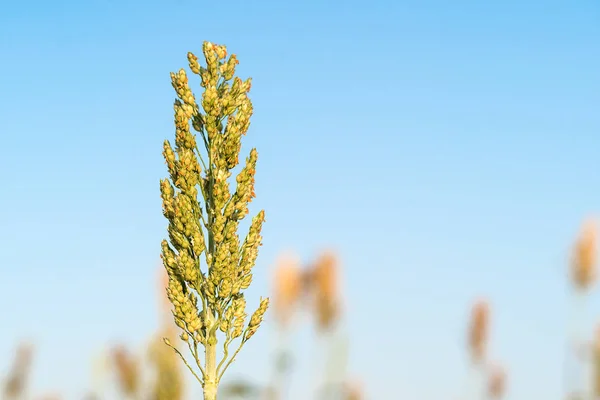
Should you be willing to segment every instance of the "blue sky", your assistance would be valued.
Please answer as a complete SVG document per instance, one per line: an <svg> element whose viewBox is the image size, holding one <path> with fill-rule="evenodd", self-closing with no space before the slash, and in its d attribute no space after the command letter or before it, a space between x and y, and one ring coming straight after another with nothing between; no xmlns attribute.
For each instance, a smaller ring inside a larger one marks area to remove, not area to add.
<svg viewBox="0 0 600 400"><path fill-rule="evenodd" d="M342 256L348 327L351 343L350 372L364 381L369 399L411 399L436 400L459 394L467 373L464 340L469 304L481 294L491 299L493 315L492 355L510 369L508 399L559 399L568 297L565 265L571 243L583 218L600 209L600 4L596 1L414 1L276 2L164 0L130 1L103 0L41 2L5 2L0 7L0 134L2 138L0 216L1 267L0 302L5 305L0 332L0 352L5 360L21 337L34 339L38 350L34 376L36 393L57 389L68 399L79 399L90 384L90 359L110 341L122 341L141 350L157 322L155 284L160 242L166 233L157 181L167 175L160 151L163 140L174 136L169 72L186 66L186 51L200 53L203 39L224 44L240 58L239 76L253 78L252 97L256 111L242 151L257 147L259 155L254 213L266 208L267 220L255 281L247 296L252 307L269 289L271 267L279 252L292 248L308 263L322 248L336 248ZM269 374L266 352L273 337L270 324L252 340L228 374L266 381ZM294 382L294 400L308 398L317 354L308 325L298 336L300 374ZM600 300L593 294L587 322L597 321Z"/></svg>

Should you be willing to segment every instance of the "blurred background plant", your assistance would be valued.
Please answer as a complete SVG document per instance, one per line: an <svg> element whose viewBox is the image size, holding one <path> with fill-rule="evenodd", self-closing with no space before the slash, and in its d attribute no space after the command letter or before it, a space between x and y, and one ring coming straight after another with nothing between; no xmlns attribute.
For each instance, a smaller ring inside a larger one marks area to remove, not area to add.
<svg viewBox="0 0 600 400"><path fill-rule="evenodd" d="M506 390L506 382L507 378L505 369L498 363L491 362L488 345L490 336L491 326L491 315L490 306L487 300L481 299L475 302L471 310L471 316L468 329L467 344L467 348L469 356L469 367L467 393L463 395L463 398L477 400L481 399L492 400L503 398Z"/></svg>
<svg viewBox="0 0 600 400"><path fill-rule="evenodd" d="M164 344L163 339L167 337L173 344L177 336L177 332L175 328L170 310L171 305L166 294L166 289L168 286L168 276L162 265L159 269L160 273L158 296L161 306L161 327L152 340L149 347L149 358L153 367L154 375L154 383L150 400L182 400L184 397L184 389L185 389L183 372L177 355L172 350Z"/></svg>
<svg viewBox="0 0 600 400"><path fill-rule="evenodd" d="M287 398L296 360L294 336L303 326L299 317L302 311L308 311L312 317L318 335L316 345L318 358L311 364L315 366L315 388L314 399L340 400L363 399L362 388L355 380L349 380L347 371L348 357L348 339L343 322L342 301L340 290L340 265L337 254L331 251L323 251L313 263L303 266L298 256L291 252L282 253L276 262L272 280L273 319L275 330L275 338L273 342L271 376L269 383L264 387L244 381L232 381L223 387L223 394L228 398L255 398L262 393L262 398L270 400L283 400Z"/></svg>
<svg viewBox="0 0 600 400"><path fill-rule="evenodd" d="M111 364L118 380L120 392L123 399L132 400L182 400L184 395L184 379L177 354L163 342L164 338L171 340L171 344L175 342L177 332L170 314L170 303L165 292L168 285L168 276L162 265L159 269L159 282L157 295L160 305L160 326L158 330L153 336L149 344L146 359L149 363L150 368L146 370L149 376L144 377L142 365L143 357L137 357L123 345L117 345L111 349Z"/></svg>
<svg viewBox="0 0 600 400"><path fill-rule="evenodd" d="M313 400L364 400L365 396L359 380L350 378L347 361L349 352L341 287L341 264L337 253L324 250L312 262L304 263L294 252L283 252L276 260L272 275L273 323L275 338L272 343L271 373L266 384L236 378L224 383L219 392L220 399L227 400L241 399L284 400L290 397L290 384L296 372L295 363L297 356L296 335L301 329L312 326L317 334L314 346L317 358L310 364L315 366ZM106 398L107 381L103 378L109 371L118 390L118 398L129 400L182 400L186 398L184 374L176 354L162 342L164 337L175 339L176 335L165 290L168 283L166 271L160 266L157 296L160 311L159 328L150 341L145 354L121 344L114 345L99 358L94 366L96 383L85 400L101 400ZM584 222L574 243L569 264L569 285L571 289L573 304L567 339L564 398L570 400L596 400L600 398L600 325L596 326L594 334L584 322L586 314L586 300L594 286L598 260L598 228L595 220L589 219ZM474 399L498 400L507 397L508 377L506 366L498 362L489 349L492 336L492 308L488 299L479 297L471 306L466 335L466 352L469 363L466 388L458 399L470 400ZM30 396L29 381L34 351L31 343L22 342L16 350L14 359L3 381L2 399L11 400L35 399L40 400L60 399L60 395Z"/></svg>
<svg viewBox="0 0 600 400"><path fill-rule="evenodd" d="M3 398L7 400L21 400L27 398L28 394L29 379L33 355L33 347L31 343L23 342L17 348L13 363L4 384L3 393Z"/></svg>
<svg viewBox="0 0 600 400"><path fill-rule="evenodd" d="M166 290L168 279L166 272L161 264L158 270L159 274L157 296L160 312L159 327L141 353L121 344L116 344L101 352L95 359L93 365L93 388L84 400L100 400L110 396L111 383L116 382L117 398L127 400L182 400L185 395L185 380L176 354L169 347L165 345L163 339L167 338L174 341L176 337L176 331L170 313L170 304L166 296Z"/></svg>
<svg viewBox="0 0 600 400"><path fill-rule="evenodd" d="M600 367L597 357L597 346L585 321L593 320L589 314L587 304L597 276L598 249L598 227L595 219L589 218L583 223L578 236L574 243L570 263L570 285L572 302L570 313L571 320L568 328L567 347L565 365L565 390L569 399L592 400L600 398Z"/></svg>

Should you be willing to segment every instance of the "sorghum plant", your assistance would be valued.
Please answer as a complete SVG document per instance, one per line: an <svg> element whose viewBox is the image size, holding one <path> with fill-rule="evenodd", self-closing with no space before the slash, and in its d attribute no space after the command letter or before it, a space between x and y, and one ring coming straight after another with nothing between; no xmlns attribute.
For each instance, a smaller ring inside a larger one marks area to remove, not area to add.
<svg viewBox="0 0 600 400"><path fill-rule="evenodd" d="M244 81L234 75L238 60L234 54L227 58L226 47L206 42L202 46L207 68L201 66L194 54L188 53L189 66L192 72L200 76L204 91L200 108L188 84L188 78L184 68L170 76L178 97L174 104L176 132L174 150L169 142L165 140L163 153L171 179L161 180L160 187L163 203L163 213L169 222L168 231L170 242L163 240L161 257L169 276L168 297L172 304L175 322L182 331L180 339L187 344L200 372L196 373L183 355L168 340L164 342L176 351L196 378L203 385L204 399L216 400L219 381L242 347L256 333L268 305L268 298L263 299L246 327L246 303L243 292L252 282L252 272L262 240L261 228L265 218L262 210L252 219L246 239L241 243L237 232L239 223L249 212L248 205L254 196L254 178L257 155L256 149L252 149L236 179L237 185L235 192L231 194L228 181L238 163L242 137L248 130L253 109L248 93L251 86L251 79ZM218 330L224 333L222 360L217 361ZM239 345L230 357L230 344L239 337ZM200 347L204 347L204 362L201 361ZM198 188L204 200L198 202ZM191 127L198 133L200 145ZM203 254L206 268L201 268Z"/></svg>
<svg viewBox="0 0 600 400"><path fill-rule="evenodd" d="M293 347L291 342L297 307L307 288L303 284L303 274L300 258L290 252L282 255L277 259L272 291L273 309L271 314L276 322L275 327L276 340L274 341L275 349L273 368L273 373L270 386L267 390L267 400L280 400L285 398L291 376L293 364Z"/></svg>
<svg viewBox="0 0 600 400"><path fill-rule="evenodd" d="M481 300L476 302L472 309L469 329L468 344L468 348L471 356L471 360L473 364L479 365L485 362L488 338L489 336L489 304L485 301Z"/></svg>
<svg viewBox="0 0 600 400"><path fill-rule="evenodd" d="M597 273L597 228L595 220L589 219L584 222L579 235L573 246L570 268L570 273L573 301L568 342L565 377L566 392L571 396L586 396L590 394L590 389L585 379L590 366L587 350L588 346L587 329L585 322L588 311L586 307L589 294L593 288Z"/></svg>
<svg viewBox="0 0 600 400"><path fill-rule="evenodd" d="M28 387L28 383L33 355L33 346L28 343L22 343L17 350L15 359L9 375L3 387L3 398L8 399L6 400L21 398L25 397Z"/></svg>
<svg viewBox="0 0 600 400"><path fill-rule="evenodd" d="M348 353L346 331L342 317L342 298L340 290L340 267L338 257L334 252L327 251L319 255L316 261L303 268L298 257L287 254L279 259L275 270L273 294L276 332L282 341L276 351L273 376L271 385L268 389L268 399L280 400L285 399L291 371L294 349L290 342L295 314L301 305L307 306L314 318L319 338L317 342L317 358L313 363L321 368L315 368L317 383L317 391L312 398L319 399L345 399L358 396L358 389L347 387L347 359Z"/></svg>
<svg viewBox="0 0 600 400"><path fill-rule="evenodd" d="M339 274L336 255L332 252L324 252L318 259L313 267L311 281L313 288L312 292L313 296L313 305L315 308L314 316L315 315L318 329L323 332L333 328L339 317L340 309L338 288Z"/></svg>
<svg viewBox="0 0 600 400"><path fill-rule="evenodd" d="M488 346L490 331L490 307L488 302L482 299L474 304L471 310L470 320L468 328L467 345L470 358L470 368L469 379L465 398L483 399L500 399L504 395L506 383L506 373L504 369L498 365L490 364Z"/></svg>
<svg viewBox="0 0 600 400"><path fill-rule="evenodd" d="M149 349L149 357L155 372L155 376L150 396L150 400L183 400L184 381L182 373L179 368L180 364L176 354L163 344L159 337L165 337L173 341L177 337L172 326L162 329L162 335L158 336L151 343Z"/></svg>
<svg viewBox="0 0 600 400"><path fill-rule="evenodd" d="M312 313L315 318L316 327L319 334L319 359L315 362L324 368L319 372L316 399L336 399L345 398L344 380L346 375L348 348L346 332L342 323L342 300L339 286L340 280L340 267L337 255L331 251L326 251L321 254L311 266L310 273L310 299L312 303Z"/></svg>
<svg viewBox="0 0 600 400"><path fill-rule="evenodd" d="M571 267L571 274L572 282L576 290L581 291L588 291L595 280L597 273L596 269L597 257L597 228L595 220L590 219L586 221L582 227L580 234L574 245Z"/></svg>
<svg viewBox="0 0 600 400"><path fill-rule="evenodd" d="M111 355L115 365L121 391L128 399L134 399L139 397L140 383L140 367L135 357L122 345L112 349Z"/></svg>

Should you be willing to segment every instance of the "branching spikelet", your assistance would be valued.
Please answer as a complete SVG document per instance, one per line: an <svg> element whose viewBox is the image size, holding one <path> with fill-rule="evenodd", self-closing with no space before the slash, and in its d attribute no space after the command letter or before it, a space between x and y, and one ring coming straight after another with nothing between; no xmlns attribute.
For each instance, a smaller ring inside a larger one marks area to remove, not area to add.
<svg viewBox="0 0 600 400"><path fill-rule="evenodd" d="M598 236L596 223L592 220L589 220L584 223L579 236L574 246L573 257L571 265L571 273L573 282L576 288L580 290L586 290L591 286L596 277L596 273L598 253L597 235Z"/></svg>
<svg viewBox="0 0 600 400"><path fill-rule="evenodd" d="M161 337L166 337L173 341L176 335L173 329L169 327L165 329L161 335L156 337L152 342L149 349L149 357L156 373L156 378L152 392L151 400L183 400L184 378L182 374L177 354L163 344Z"/></svg>
<svg viewBox="0 0 600 400"><path fill-rule="evenodd" d="M248 328L245 333L244 340L245 341L249 340L254 334L262 322L263 321L263 317L268 307L269 303L269 298L261 299L259 307L253 314L250 321Z"/></svg>
<svg viewBox="0 0 600 400"><path fill-rule="evenodd" d="M201 374L196 376L204 385L205 398L212 399L221 375L235 357L237 351L226 364L228 347L233 339L242 337L240 346L254 334L268 305L268 299L263 300L245 329L245 301L241 291L248 288L252 280L252 272L262 240L261 231L265 211L260 211L252 220L248 234L242 244L238 235L239 222L249 213L248 205L254 196L254 176L258 155L256 149L251 150L244 166L235 178L236 186L235 192L231 193L229 183L233 169L238 165L242 138L248 130L253 109L248 93L251 87L251 79L244 81L234 75L238 60L234 54L227 58L227 48L204 41L202 49L206 65L201 67L197 55L187 53L190 70L201 78L201 85L204 89L199 104L189 85L187 73L183 69L171 74L171 83L178 97L174 104L175 148L166 140L164 144L163 152L170 178L160 182L164 216L168 219L169 241L163 241L161 258L169 277L167 293L172 306L175 322L183 332L181 338L189 344ZM224 360L217 367L215 360L216 333L219 329L224 333ZM206 358L203 367L197 351L198 345L204 346ZM200 137L191 132L190 124ZM202 196L202 201L198 201L198 191ZM200 267L205 263L206 269Z"/></svg>

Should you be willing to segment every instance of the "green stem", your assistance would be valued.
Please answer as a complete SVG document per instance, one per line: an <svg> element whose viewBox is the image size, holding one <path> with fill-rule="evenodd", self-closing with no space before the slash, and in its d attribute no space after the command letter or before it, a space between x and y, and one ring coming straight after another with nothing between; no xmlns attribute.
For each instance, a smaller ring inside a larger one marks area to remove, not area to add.
<svg viewBox="0 0 600 400"><path fill-rule="evenodd" d="M201 153L197 145L196 145L195 149L201 162L204 169L205 171L207 168ZM208 143L207 143L203 133L202 136L204 140L205 146L207 149L208 152Z"/></svg>
<svg viewBox="0 0 600 400"><path fill-rule="evenodd" d="M217 367L216 352L217 344L216 331L214 330L216 313L207 303L205 306L205 316L207 323L205 349L205 371L203 387L204 400L216 400L218 384ZM208 221L208 226L206 226L208 233L208 251L211 256L211 261L208 267L207 275L208 277L214 264L214 238L212 230L214 221L213 211L214 207L213 191L214 181L212 172L213 166L213 161L210 150L210 141L204 143L207 147L209 167L207 171L207 176L209 180L208 191L205 201Z"/></svg>
<svg viewBox="0 0 600 400"><path fill-rule="evenodd" d="M233 339L228 339L224 341L223 356L222 360L219 363L217 367L217 372L218 376L222 376L220 374L221 369L223 365L227 359L229 354L229 346L231 343Z"/></svg>
<svg viewBox="0 0 600 400"><path fill-rule="evenodd" d="M240 351L245 342L243 338L239 346L227 363L219 374L218 379L220 380L227 369L232 363L235 359L237 355Z"/></svg>
<svg viewBox="0 0 600 400"><path fill-rule="evenodd" d="M273 392L274 399L282 399L286 397L287 393L287 389L290 371L288 362L292 352L288 345L290 333L288 327L284 326L277 329L276 335L277 333L276 346L274 356L273 374L271 380L271 388Z"/></svg>
<svg viewBox="0 0 600 400"><path fill-rule="evenodd" d="M189 364L185 358L179 350L169 343L165 341L165 344L173 349L180 357L183 361L187 367L197 380L197 381L201 383L202 381L191 366ZM204 376L204 371L201 370L201 371Z"/></svg>
<svg viewBox="0 0 600 400"><path fill-rule="evenodd" d="M205 377L203 386L204 400L217 400L217 392L218 382L217 373L216 350L217 346L216 335L212 334L207 340L205 347Z"/></svg>

